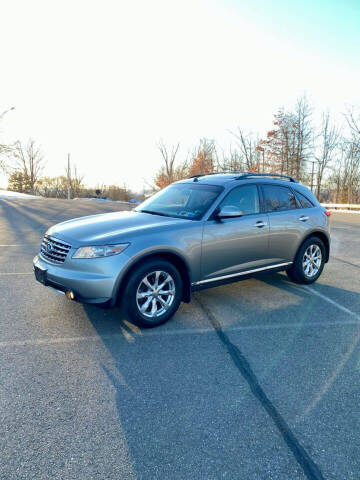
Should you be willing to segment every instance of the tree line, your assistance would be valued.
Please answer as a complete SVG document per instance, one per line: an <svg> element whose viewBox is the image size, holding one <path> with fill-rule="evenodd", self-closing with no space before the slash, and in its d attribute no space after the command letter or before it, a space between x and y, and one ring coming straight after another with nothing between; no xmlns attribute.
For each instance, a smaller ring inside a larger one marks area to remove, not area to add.
<svg viewBox="0 0 360 480"><path fill-rule="evenodd" d="M227 150L221 149L214 139L202 138L197 146L190 151L184 158L180 158L180 145L167 146L162 140L158 144L162 164L154 178L154 189L163 188L173 182L194 175L218 172L248 171L253 172L279 173L292 176L309 186L321 201L340 203L360 203L360 110L353 107L346 108L343 116L344 120L343 125L338 125L328 111L322 113L320 120L315 125L314 116L314 109L304 94L299 98L294 106L289 109L281 108L274 114L271 128L262 137L258 134L251 133L240 127L231 132L233 142ZM56 198L67 198L68 186L68 172L56 177L44 176L45 162L41 147L31 138L26 144L18 141L11 145L0 144L0 168L8 175L8 190ZM85 186L83 177L74 165L70 173L71 197L105 197L110 199L127 201L132 195L125 186L105 185L89 188Z"/></svg>
<svg viewBox="0 0 360 480"><path fill-rule="evenodd" d="M279 173L294 177L311 188L320 201L340 203L360 203L360 114L357 109L348 107L344 113L344 126L337 125L328 111L322 113L320 123L314 126L314 113L306 95L302 95L292 109L281 108L274 114L272 126L263 137L245 131L241 126L231 133L233 138L232 146L226 151L218 147L215 140L201 139L198 146L183 159L179 159L180 144L168 148L162 140L158 145L162 160L162 164L153 181L158 188L163 188L173 182L193 175L217 172L236 171Z"/></svg>
<svg viewBox="0 0 360 480"><path fill-rule="evenodd" d="M30 194L50 198L67 198L68 194L68 172L66 171L61 175L54 177L44 176L43 174L46 163L40 146L36 144L35 140L31 139L26 143L18 141L11 145L0 144L0 167L8 178L8 190L16 192ZM70 184L71 198L107 198L118 201L127 201L134 196L128 189L125 184L123 186L102 184L92 188L86 187L84 183L84 176L79 173L75 164L69 173L69 180Z"/></svg>

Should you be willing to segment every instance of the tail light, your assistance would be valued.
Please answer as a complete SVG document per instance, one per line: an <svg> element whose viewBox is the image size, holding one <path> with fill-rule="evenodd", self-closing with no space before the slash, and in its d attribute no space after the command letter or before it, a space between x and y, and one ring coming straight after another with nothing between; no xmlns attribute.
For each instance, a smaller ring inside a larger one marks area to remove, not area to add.
<svg viewBox="0 0 360 480"><path fill-rule="evenodd" d="M330 217L331 215L331 211L327 210L325 210L324 213L327 217Z"/></svg>

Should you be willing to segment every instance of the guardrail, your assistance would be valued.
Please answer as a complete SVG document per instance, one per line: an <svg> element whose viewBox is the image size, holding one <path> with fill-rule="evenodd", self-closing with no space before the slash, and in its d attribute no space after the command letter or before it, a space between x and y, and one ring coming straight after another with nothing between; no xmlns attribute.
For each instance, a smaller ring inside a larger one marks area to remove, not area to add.
<svg viewBox="0 0 360 480"><path fill-rule="evenodd" d="M358 213L360 213L360 204L346 204L326 203L321 203L322 206L326 208L330 211L335 212Z"/></svg>

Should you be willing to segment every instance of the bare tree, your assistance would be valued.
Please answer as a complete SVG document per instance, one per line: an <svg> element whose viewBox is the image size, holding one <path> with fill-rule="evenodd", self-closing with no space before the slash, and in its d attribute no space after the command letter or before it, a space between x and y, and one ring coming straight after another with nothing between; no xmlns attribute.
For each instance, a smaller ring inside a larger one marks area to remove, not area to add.
<svg viewBox="0 0 360 480"><path fill-rule="evenodd" d="M4 144L0 144L0 170L2 170L5 174L9 173L9 167L7 161L8 158L12 151L13 146Z"/></svg>
<svg viewBox="0 0 360 480"><path fill-rule="evenodd" d="M9 168L8 159L11 154L12 154L13 150L13 145L1 144L0 142L0 170L2 170L5 174L9 174L10 173Z"/></svg>
<svg viewBox="0 0 360 480"><path fill-rule="evenodd" d="M30 193L34 194L36 189L36 185L39 179L44 166L44 161L42 152L40 147L36 146L35 141L31 138L25 146L20 141L16 141L13 148L9 154L9 157L12 162L9 167L13 171L19 172L23 175L26 194Z"/></svg>
<svg viewBox="0 0 360 480"><path fill-rule="evenodd" d="M358 200L359 196L360 178L360 140L355 134L351 140L347 142L346 151L345 161L344 176L344 186L343 190L347 192L347 202L352 204L354 200Z"/></svg>
<svg viewBox="0 0 360 480"><path fill-rule="evenodd" d="M318 143L315 155L315 159L317 163L317 187L316 194L319 199L323 179L325 170L330 166L339 143L340 133L339 129L331 123L329 111L322 114L322 120L321 129L318 138Z"/></svg>
<svg viewBox="0 0 360 480"><path fill-rule="evenodd" d="M6 173L7 171L7 167L4 155L6 155L7 152L4 151L3 146L4 145L0 145L0 170L1 170Z"/></svg>
<svg viewBox="0 0 360 480"><path fill-rule="evenodd" d="M354 107L348 107L346 112L344 115L350 131L350 137L342 139L341 146L341 159L339 165L336 166L331 180L336 182L336 193L337 201L344 201L348 203L356 202L360 201L360 113L357 112Z"/></svg>
<svg viewBox="0 0 360 480"><path fill-rule="evenodd" d="M9 173L8 168L8 166L6 160L7 156L11 153L13 146L14 145L10 145L6 144L0 142L0 170L3 170L4 173ZM0 120L2 120L4 116L5 115L9 112L15 109L15 107L12 107L2 112L0 116Z"/></svg>
<svg viewBox="0 0 360 480"><path fill-rule="evenodd" d="M172 180L174 174L175 164L176 157L179 150L179 143L171 147L171 150L168 150L162 139L158 144L158 147L163 158L165 170L166 175Z"/></svg>
<svg viewBox="0 0 360 480"><path fill-rule="evenodd" d="M206 138L202 138L191 154L191 163L189 167L189 175L193 175L206 174L214 172L216 164L218 163L218 158L215 143L215 141Z"/></svg>
<svg viewBox="0 0 360 480"><path fill-rule="evenodd" d="M345 114L345 118L350 129L353 133L354 134L360 139L360 115L356 113L354 107L348 107L346 112Z"/></svg>
<svg viewBox="0 0 360 480"><path fill-rule="evenodd" d="M296 104L294 113L296 120L295 128L296 142L295 155L294 162L295 160L294 171L296 178L304 178L304 173L306 160L311 156L313 149L313 130L311 122L312 109L306 95L304 95L298 99Z"/></svg>
<svg viewBox="0 0 360 480"><path fill-rule="evenodd" d="M249 133L247 135L239 126L236 132L231 132L237 141L237 145L239 149L239 153L237 155L237 159L242 156L242 163L246 170L251 171L259 171L260 167L260 157L258 148L259 140Z"/></svg>
<svg viewBox="0 0 360 480"><path fill-rule="evenodd" d="M40 195L44 197L61 198L67 198L67 177L64 175L56 177L42 177L38 180L37 185L37 191Z"/></svg>
<svg viewBox="0 0 360 480"><path fill-rule="evenodd" d="M360 201L360 143L354 134L350 139L343 138L339 146L340 156L337 162L333 166L333 172L329 179L329 183L330 187L334 187L335 193L335 203L351 203Z"/></svg>
<svg viewBox="0 0 360 480"><path fill-rule="evenodd" d="M247 169L244 165L243 157L239 151L239 150L230 146L228 152L222 150L220 159L218 155L216 156L217 166L217 171L222 172L227 172L244 171Z"/></svg>
<svg viewBox="0 0 360 480"><path fill-rule="evenodd" d="M264 166L271 172L278 172L293 176L301 180L306 180L306 162L311 155L313 150L313 130L311 120L312 110L305 95L298 99L294 109L291 111L285 111L282 107L274 116L273 129L267 132L266 138L261 140L257 146L257 150L262 153Z"/></svg>
<svg viewBox="0 0 360 480"><path fill-rule="evenodd" d="M163 139L157 145L160 151L163 161L163 165L157 173L154 180L155 185L160 188L163 188L173 182L181 179L186 177L187 175L188 164L187 159L179 164L176 164L176 161L180 146L179 143L169 148L164 144Z"/></svg>
<svg viewBox="0 0 360 480"><path fill-rule="evenodd" d="M42 177L37 180L36 185L36 192L44 197L67 198L67 174L55 177ZM74 198L83 197L86 192L83 183L83 177L78 174L75 167L71 180L71 187ZM16 170L9 178L9 187L11 182L14 184L21 185L21 181L23 177L22 173ZM24 191L18 189L14 191Z"/></svg>

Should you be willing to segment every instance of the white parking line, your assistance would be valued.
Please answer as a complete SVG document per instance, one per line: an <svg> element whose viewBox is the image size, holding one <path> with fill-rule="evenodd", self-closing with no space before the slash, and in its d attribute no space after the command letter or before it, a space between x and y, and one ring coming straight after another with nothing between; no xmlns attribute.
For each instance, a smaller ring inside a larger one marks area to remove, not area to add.
<svg viewBox="0 0 360 480"><path fill-rule="evenodd" d="M87 341L97 341L126 339L123 333L121 334L109 334L101 336L99 335L88 335L73 337L45 338L26 340L22 340L6 341L0 342L0 347L23 346L31 346L46 345ZM145 335L140 329L138 334L135 334L136 337L157 336L170 335L175 335L216 332L210 327L205 329L184 329L165 331L146 331Z"/></svg>
<svg viewBox="0 0 360 480"><path fill-rule="evenodd" d="M12 340L0 342L0 348L11 347L22 347L74 343L86 341L98 341L102 342L108 340L124 340L129 342L131 337L131 343L137 338L156 337L168 336L201 334L216 333L212 327L207 328L203 328L164 330L149 330L136 332L133 328L131 334L128 330L124 333L125 329L121 326L122 334L88 335L72 337L48 338L44 338L24 340ZM252 330L295 329L307 328L341 326L360 326L360 319L355 321L351 320L323 322L305 322L274 324L245 325L223 328L228 333L241 331Z"/></svg>
<svg viewBox="0 0 360 480"><path fill-rule="evenodd" d="M72 337L49 338L22 340L4 341L0 343L0 347L34 346L69 343L87 341L103 341L109 339L124 339L128 341L134 341L134 337L156 337L178 335L189 335L196 334L215 333L213 328L196 328L165 330L147 330L143 331L126 321L125 326L129 328L131 333L122 328L122 334L96 335L89 335ZM354 320L344 320L309 322L300 322L272 324L255 324L232 326L223 328L228 332L233 332L251 330L259 330L296 329L307 327L309 328L339 326L353 326L360 325L360 315L356 313L309 286L304 285L300 287L313 295L317 296L331 305L354 318ZM10 273L0 273L0 275L33 275L33 272L12 272Z"/></svg>
<svg viewBox="0 0 360 480"><path fill-rule="evenodd" d="M0 273L0 276L17 275L33 275L33 272L10 272L6 273Z"/></svg>
<svg viewBox="0 0 360 480"><path fill-rule="evenodd" d="M0 244L0 247L20 247L24 245L10 244Z"/></svg>
<svg viewBox="0 0 360 480"><path fill-rule="evenodd" d="M325 295L310 287L305 285L305 286L301 287L303 288L312 294L317 296L327 302L334 306L345 313L352 316L358 320L359 322L360 320L360 315L352 311L335 301Z"/></svg>

